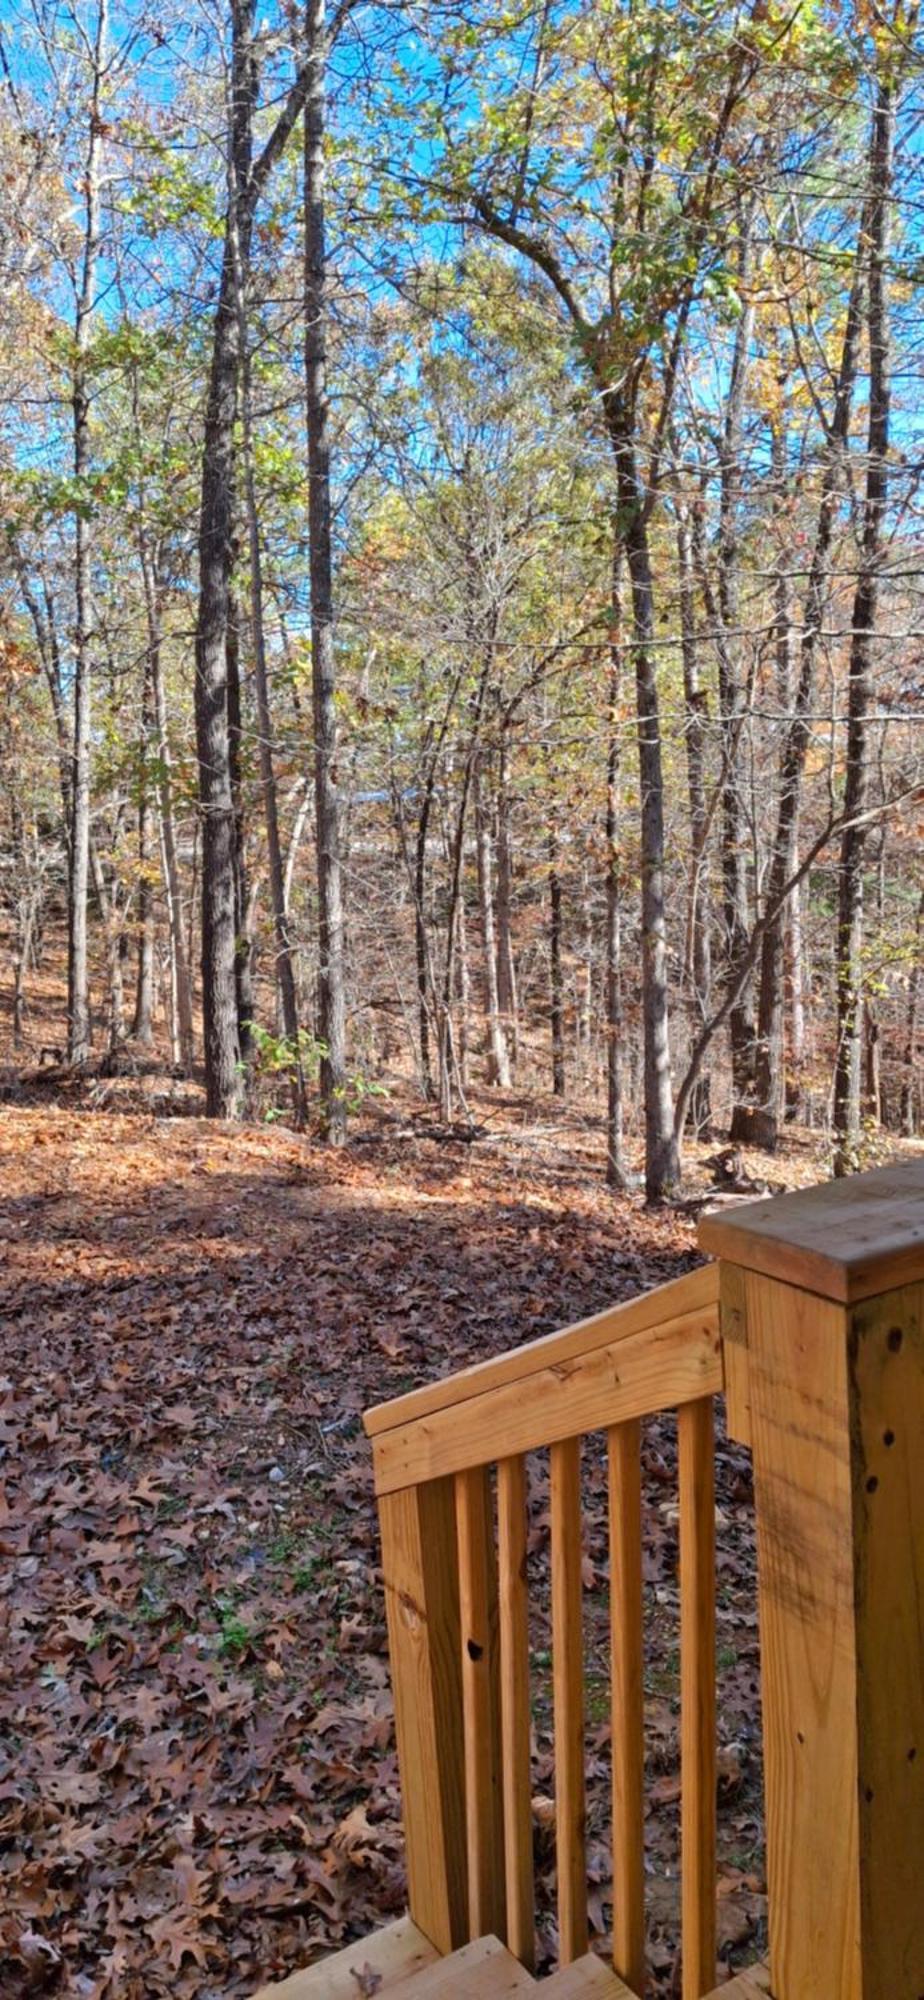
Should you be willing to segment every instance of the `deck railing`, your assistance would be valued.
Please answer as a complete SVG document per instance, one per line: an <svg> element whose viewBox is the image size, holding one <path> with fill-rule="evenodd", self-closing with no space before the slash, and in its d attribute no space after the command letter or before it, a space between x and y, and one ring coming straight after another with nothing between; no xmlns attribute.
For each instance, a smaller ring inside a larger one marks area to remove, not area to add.
<svg viewBox="0 0 924 2000"><path fill-rule="evenodd" d="M725 1391L731 1433L754 1444L761 1602L772 1986L775 2000L922 2000L924 1989L924 1167L914 1203L902 1182L900 1244L878 1187L868 1194L876 1228L863 1228L861 1177L849 1197L821 1189L751 1209L702 1231L723 1260L559 1333L430 1385L370 1412L403 1794L411 1916L442 1952L494 1931L529 1968L535 1955L526 1454L549 1448L556 1879L560 1963L580 1957L588 1943L581 1505L581 1439L605 1431L608 1471L614 1968L637 1995L645 1985L643 1625L640 1425L648 1415L677 1411L680 1563L682 2000L712 1993L716 1974L716 1779L714 1398Z"/></svg>
<svg viewBox="0 0 924 2000"><path fill-rule="evenodd" d="M675 1409L678 1415L684 2000L696 2000L713 1988L715 1968L715 1644L713 1399L723 1386L717 1266L711 1265L600 1315L370 1412L402 1764L418 1776L405 1788L412 1912L445 1949L490 1931L502 1936L525 1965L534 1963L534 1910L527 1548L527 1453L549 1447L552 1669L559 1954L563 1965L584 1954L588 1944L588 1892L585 1841L585 1714L582 1633L581 1440L591 1432L606 1431L609 1493L614 1967L639 1994L644 1983L644 1793L641 1419Z"/></svg>

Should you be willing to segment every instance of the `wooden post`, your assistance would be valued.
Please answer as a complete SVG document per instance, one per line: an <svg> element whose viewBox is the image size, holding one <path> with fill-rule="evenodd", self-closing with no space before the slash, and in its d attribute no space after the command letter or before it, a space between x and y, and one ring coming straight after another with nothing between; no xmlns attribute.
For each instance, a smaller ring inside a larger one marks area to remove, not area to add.
<svg viewBox="0 0 924 2000"><path fill-rule="evenodd" d="M454 1486L450 1477L379 1496L379 1515L399 1763L401 1772L410 1916L442 1955L468 1941L464 1748L458 1563Z"/></svg>
<svg viewBox="0 0 924 2000"><path fill-rule="evenodd" d="M755 1473L761 1615L771 1982L774 2000L921 2000L924 1995L924 1160L703 1218L699 1240L723 1259L722 1286L737 1348L747 1356L747 1397Z"/></svg>

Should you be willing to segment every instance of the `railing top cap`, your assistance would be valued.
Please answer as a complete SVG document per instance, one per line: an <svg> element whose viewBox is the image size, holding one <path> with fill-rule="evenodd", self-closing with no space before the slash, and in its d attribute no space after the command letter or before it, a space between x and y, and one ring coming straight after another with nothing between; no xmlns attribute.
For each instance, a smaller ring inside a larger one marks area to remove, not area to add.
<svg viewBox="0 0 924 2000"><path fill-rule="evenodd" d="M700 1245L715 1256L847 1304L924 1279L924 1155L876 1170L702 1216L699 1227Z"/></svg>

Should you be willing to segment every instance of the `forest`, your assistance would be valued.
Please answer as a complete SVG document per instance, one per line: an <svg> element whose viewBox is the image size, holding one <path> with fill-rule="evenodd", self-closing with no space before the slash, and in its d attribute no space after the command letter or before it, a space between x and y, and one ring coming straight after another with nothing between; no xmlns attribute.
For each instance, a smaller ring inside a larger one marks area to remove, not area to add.
<svg viewBox="0 0 924 2000"><path fill-rule="evenodd" d="M209 1116L238 1117L256 1104L342 1139L353 1105L397 1069L446 1122L471 1120L469 1081L503 1090L532 1077L599 1107L607 1176L618 1187L640 1169L652 1200L679 1186L685 1137L714 1131L773 1151L797 1117L826 1132L836 1169L848 1172L880 1131L916 1132L923 882L920 863L919 71L915 18L805 5L789 16L720 7L358 7L262 21L247 4L194 21L37 5L12 10L4 29L3 421L3 881L14 1042L80 1066L161 1045L176 1072L203 1070ZM57 930L67 947L67 1007L35 1034L30 989Z"/></svg>
<svg viewBox="0 0 924 2000"><path fill-rule="evenodd" d="M0 1370L0 1729L0 1991L90 1996L241 1995L404 1905L363 1406L689 1269L702 1202L853 1175L924 1140L923 52L916 0L225 0L0 0L0 1060L4 1346ZM729 1977L764 1922L751 1476L741 1451L720 1445L719 1499L731 1528L720 1758L721 1958ZM663 1502L677 1439L658 1419L644 1449L662 1820L652 1824L651 1994L679 1995L675 1936L675 1528ZM586 1587L601 1573L601 1488L592 1489Z"/></svg>

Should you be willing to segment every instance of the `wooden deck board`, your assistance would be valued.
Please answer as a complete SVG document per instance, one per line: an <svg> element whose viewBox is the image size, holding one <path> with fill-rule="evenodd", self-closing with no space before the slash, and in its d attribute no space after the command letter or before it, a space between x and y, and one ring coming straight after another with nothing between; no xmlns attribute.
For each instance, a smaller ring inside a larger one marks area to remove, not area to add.
<svg viewBox="0 0 924 2000"><path fill-rule="evenodd" d="M368 1937L315 1961L312 1965L278 1983L266 1985L254 1996L254 2000L359 2000L363 1989L357 1974L365 1976L367 1967L380 1977L380 1992L417 1975L439 1959L435 1948L409 1917L405 1916Z"/></svg>
<svg viewBox="0 0 924 2000"><path fill-rule="evenodd" d="M524 1994L536 1988L533 1978L496 1937L487 1936L478 1939L394 1986L391 1991L391 2000L507 2000L507 1996Z"/></svg>
<svg viewBox="0 0 924 2000"><path fill-rule="evenodd" d="M549 1979L541 1983L543 2000L636 2000L630 1990L608 1964L596 1954L589 1952L562 1968Z"/></svg>
<svg viewBox="0 0 924 2000"><path fill-rule="evenodd" d="M708 1996L708 2000L770 2000L771 1992L769 1970L766 1965L756 1965L736 1977L731 1983L727 1983Z"/></svg>

